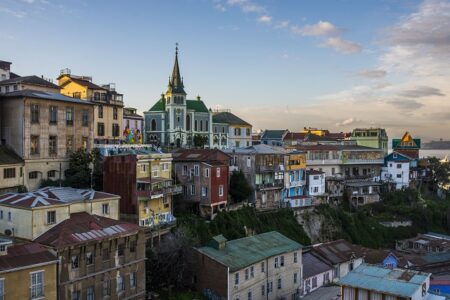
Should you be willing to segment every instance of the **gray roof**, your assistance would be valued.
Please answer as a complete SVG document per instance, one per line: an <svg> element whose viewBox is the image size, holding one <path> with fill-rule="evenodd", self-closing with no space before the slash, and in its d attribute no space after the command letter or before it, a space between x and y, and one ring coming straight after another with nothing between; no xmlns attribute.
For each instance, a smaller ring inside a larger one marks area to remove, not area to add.
<svg viewBox="0 0 450 300"><path fill-rule="evenodd" d="M328 271L333 269L333 267L329 264L328 264L316 256L310 251L302 254L303 272L303 276L304 278L308 278Z"/></svg>
<svg viewBox="0 0 450 300"><path fill-rule="evenodd" d="M286 154L287 152L284 148L276 146L273 146L265 144L260 144L242 148L228 149L222 150L228 154L235 154L233 153L240 154Z"/></svg>
<svg viewBox="0 0 450 300"><path fill-rule="evenodd" d="M94 105L89 102L85 100L81 100L79 99L66 96L59 93L53 93L41 91L25 89L4 94L0 97L9 98L17 98L21 97L34 98L40 99L51 100L67 102L83 104L88 105Z"/></svg>
<svg viewBox="0 0 450 300"><path fill-rule="evenodd" d="M17 164L23 163L23 161L20 156L19 156L12 150L6 146L2 145L0 145L0 165L4 165Z"/></svg>
<svg viewBox="0 0 450 300"><path fill-rule="evenodd" d="M230 112L218 112L213 114L213 122L216 123L225 123L231 125L235 125L250 126L252 125L243 120L232 113Z"/></svg>
<svg viewBox="0 0 450 300"><path fill-rule="evenodd" d="M282 130L265 130L262 135L261 138L262 139L277 139L282 140L284 136L288 133L288 130L286 129Z"/></svg>
<svg viewBox="0 0 450 300"><path fill-rule="evenodd" d="M14 84L21 83L35 85L43 86L56 89L60 89L60 87L40 77L33 75L29 76L23 76L11 78L7 80L0 81L0 85Z"/></svg>
<svg viewBox="0 0 450 300"><path fill-rule="evenodd" d="M253 236L247 237L226 242L225 247L221 250L208 246L197 248L195 249L218 262L230 268L231 273L232 272L239 270L268 258L285 253L301 249L302 245L294 241L275 231L272 231ZM216 237L219 241L223 241L222 237Z"/></svg>

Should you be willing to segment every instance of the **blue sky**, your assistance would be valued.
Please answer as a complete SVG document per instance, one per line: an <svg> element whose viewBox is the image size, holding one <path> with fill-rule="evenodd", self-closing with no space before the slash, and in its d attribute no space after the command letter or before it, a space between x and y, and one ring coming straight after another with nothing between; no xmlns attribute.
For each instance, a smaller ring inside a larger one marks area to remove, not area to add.
<svg viewBox="0 0 450 300"><path fill-rule="evenodd" d="M424 138L450 138L446 125L450 125L450 106L447 95L448 73L443 70L447 63L450 40L448 33L450 3L446 0L341 0L337 1L227 0L131 1L0 0L0 59L13 62L13 71L22 75L36 74L55 79L62 68L70 68L73 74L91 75L96 83L115 83L118 90L124 94L126 105L138 108L141 112L151 107L165 89L172 68L175 43L180 43L180 65L189 97L201 96L209 107L230 109L253 124L255 128L288 128L296 130L305 126L328 128L336 132L364 126L385 126L392 137L406 130Z"/></svg>

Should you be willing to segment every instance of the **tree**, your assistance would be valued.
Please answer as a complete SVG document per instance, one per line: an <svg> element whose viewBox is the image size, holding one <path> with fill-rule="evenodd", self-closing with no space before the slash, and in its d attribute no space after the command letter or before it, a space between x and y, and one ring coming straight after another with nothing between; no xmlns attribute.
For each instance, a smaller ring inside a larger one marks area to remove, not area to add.
<svg viewBox="0 0 450 300"><path fill-rule="evenodd" d="M94 190L102 191L103 189L103 158L99 150L95 148L96 149L93 149L91 153L91 157L93 165L93 176L92 174L93 180L93 186Z"/></svg>
<svg viewBox="0 0 450 300"><path fill-rule="evenodd" d="M76 188L91 188L91 170L90 165L92 161L91 154L83 149L79 149L70 154L69 163L69 167L65 173L66 180L64 185Z"/></svg>
<svg viewBox="0 0 450 300"><path fill-rule="evenodd" d="M230 194L234 203L240 202L247 199L251 194L253 190L252 188L247 181L242 171L233 171L231 176L230 179Z"/></svg>
<svg viewBox="0 0 450 300"><path fill-rule="evenodd" d="M193 139L194 145L197 148L204 148L204 147L208 142L208 138L207 136L199 135L195 135Z"/></svg>

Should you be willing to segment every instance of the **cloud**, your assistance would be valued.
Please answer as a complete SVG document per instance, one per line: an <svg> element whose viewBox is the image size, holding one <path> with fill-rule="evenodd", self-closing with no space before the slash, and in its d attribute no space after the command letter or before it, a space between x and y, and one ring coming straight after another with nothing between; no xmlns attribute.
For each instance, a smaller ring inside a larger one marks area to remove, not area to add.
<svg viewBox="0 0 450 300"><path fill-rule="evenodd" d="M340 37L330 37L321 45L324 47L331 48L337 51L338 52L345 54L353 54L358 53L362 51L362 47L360 44L347 40L345 40Z"/></svg>
<svg viewBox="0 0 450 300"><path fill-rule="evenodd" d="M387 103L392 105L397 108L404 111L413 111L421 108L425 105L415 100L397 99L394 100L388 100Z"/></svg>
<svg viewBox="0 0 450 300"><path fill-rule="evenodd" d="M32 4L36 1L34 0L21 0L24 2L30 4Z"/></svg>
<svg viewBox="0 0 450 300"><path fill-rule="evenodd" d="M256 20L260 23L267 24L271 24L272 20L272 17L268 15L263 15L261 16Z"/></svg>
<svg viewBox="0 0 450 300"><path fill-rule="evenodd" d="M384 78L387 74L388 73L384 70L378 69L366 69L359 71L357 74L358 76L367 78L374 79Z"/></svg>
<svg viewBox="0 0 450 300"><path fill-rule="evenodd" d="M265 13L266 11L265 7L255 3L250 0L227 0L227 4L231 6L236 6L240 7L243 12L248 13Z"/></svg>
<svg viewBox="0 0 450 300"><path fill-rule="evenodd" d="M5 7L0 7L0 13L4 13L9 15L20 19L26 16L26 12L13 10Z"/></svg>
<svg viewBox="0 0 450 300"><path fill-rule="evenodd" d="M285 21L287 20L279 22L275 25L275 28L279 29L283 28L287 28L289 25L289 21Z"/></svg>
<svg viewBox="0 0 450 300"><path fill-rule="evenodd" d="M362 123L362 121L356 118L352 117L347 119L346 119L341 122L336 123L335 126L338 127L346 126L350 125L354 125Z"/></svg>
<svg viewBox="0 0 450 300"><path fill-rule="evenodd" d="M319 21L318 23L310 25L307 25L299 29L297 26L294 31L294 32L299 33L304 36L336 36L341 34L341 30L331 23L326 21Z"/></svg>
<svg viewBox="0 0 450 300"><path fill-rule="evenodd" d="M400 93L401 96L411 98L419 98L431 96L446 96L439 89L431 87L425 86L419 86L413 89L404 91Z"/></svg>

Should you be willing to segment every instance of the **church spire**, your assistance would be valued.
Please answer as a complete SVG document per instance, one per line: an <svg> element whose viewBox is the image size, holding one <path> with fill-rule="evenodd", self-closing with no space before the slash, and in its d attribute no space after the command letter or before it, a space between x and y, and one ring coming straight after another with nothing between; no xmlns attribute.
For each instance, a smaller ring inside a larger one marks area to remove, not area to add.
<svg viewBox="0 0 450 300"><path fill-rule="evenodd" d="M178 43L176 43L175 61L174 64L173 68L172 75L169 82L169 88L172 93L180 93L185 94L183 80L179 69L178 56Z"/></svg>

